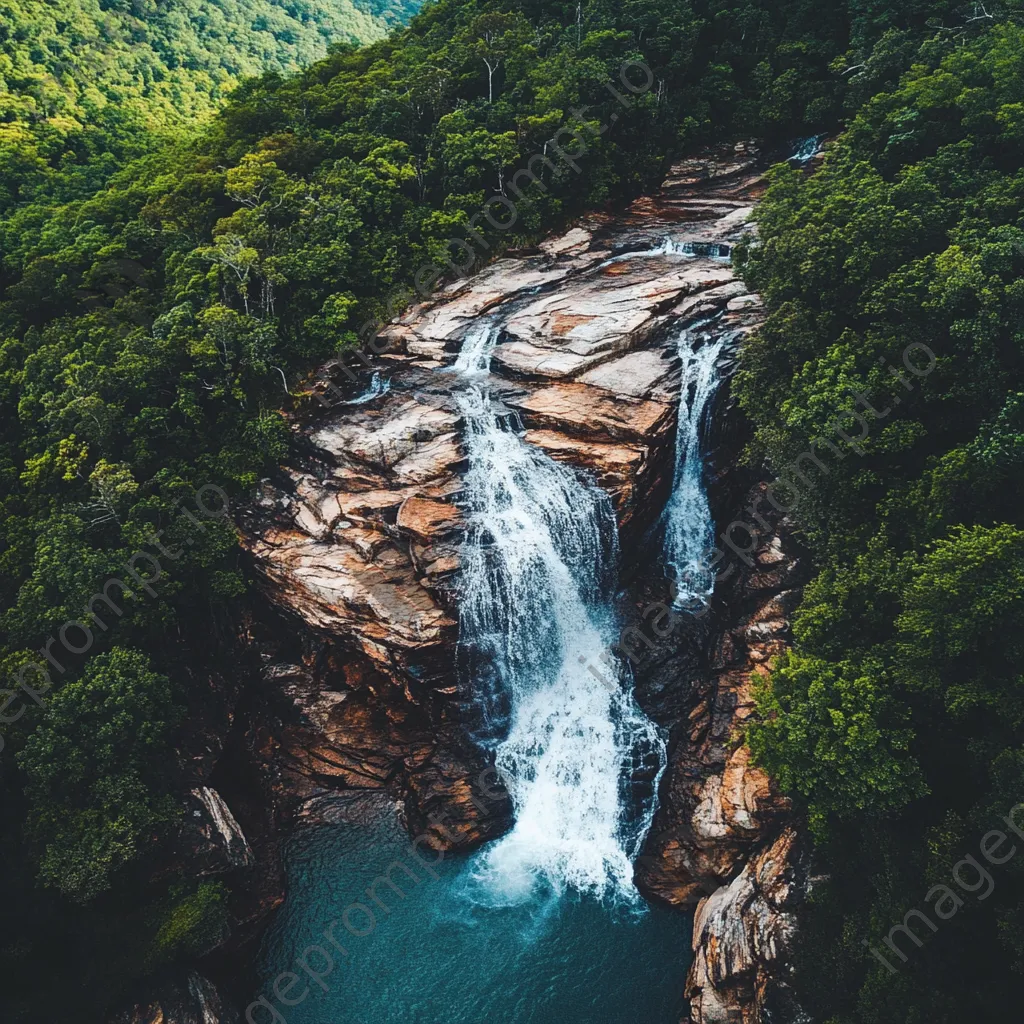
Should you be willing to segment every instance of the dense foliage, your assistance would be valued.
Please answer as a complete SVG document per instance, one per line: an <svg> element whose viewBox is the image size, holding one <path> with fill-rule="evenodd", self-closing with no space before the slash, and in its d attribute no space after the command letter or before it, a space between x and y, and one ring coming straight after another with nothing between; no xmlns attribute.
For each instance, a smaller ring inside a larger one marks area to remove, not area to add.
<svg viewBox="0 0 1024 1024"><path fill-rule="evenodd" d="M14 1020L54 1019L72 999L79 1019L92 1019L140 974L199 949L224 926L224 894L163 869L149 882L175 826L174 794L188 783L167 744L194 691L195 665L209 671L210 648L229 652L227 608L244 588L234 536L223 518L197 515L195 490L209 484L237 496L285 455L289 438L276 409L294 401L314 363L356 342L360 327L392 312L425 262L444 268L451 236L466 238L468 221L490 195L517 195L517 222L510 231L482 224L490 249L536 235L584 206L617 201L658 180L670 156L686 145L739 131L787 136L827 122L838 92L826 69L845 32L808 3L727 5L675 3L446 3L430 6L409 30L361 51L345 45L294 78L273 74L242 84L200 139L173 142L103 182L138 142L132 97L117 93L120 77L95 68L113 103L96 96L85 71L65 77L39 122L30 119L40 99L23 87L7 131L26 145L0 227L0 615L6 640L2 663L11 681L31 662L29 685L46 694L42 709L18 691L5 719L4 858L15 897L4 906L3 997ZM162 124L164 89L195 90L179 104L187 112L216 97L211 64L234 59L221 47L190 74L152 75L154 103L140 115ZM155 536L171 552L150 592L130 579L115 617L91 600L141 552L156 555ZM538 182L511 193L515 173L568 123L563 148L586 151L574 168L563 159L537 164ZM645 61L655 81L635 69L629 82L640 90L613 132L598 133L622 107L605 83L630 96L620 71L627 60ZM157 47L129 49L135 83ZM39 985L40 971L59 974L62 986ZM66 141L100 132L95 149Z"/></svg>
<svg viewBox="0 0 1024 1024"><path fill-rule="evenodd" d="M802 988L814 1015L835 1022L1002 1021L1018 1016L1024 906L1024 855L991 868L996 891L985 900L959 892L968 905L945 921L925 899L932 885L952 885L952 867L994 828L1021 844L1001 818L1024 799L1024 167L1024 29L987 22L979 34L938 32L920 49L900 82L866 102L813 177L779 167L758 216L762 242L747 251L744 271L768 302L770 318L743 356L740 397L757 427L755 450L779 469L799 463L804 476L783 473L793 489L778 492L800 520L820 568L795 619L796 647L778 663L759 696L762 719L749 733L754 753L806 807L818 842L820 880L807 936ZM927 912L939 930L911 921L923 949L903 933L896 936L906 964L883 943L912 907ZM863 948L864 941L889 958L895 974Z"/></svg>
<svg viewBox="0 0 1024 1024"><path fill-rule="evenodd" d="M1015 158L1019 162L1015 29L938 30L964 21L962 3L820 5L809 0L439 0L403 30L362 50L343 43L297 75L273 73L241 83L204 130L155 144L146 136L215 105L230 83L273 55L284 71L314 55L323 37L353 24L344 5L198 4L185 5L82 7L21 3L22 28L0 27L0 162L0 479L0 664L10 685L26 683L1 710L4 825L0 840L9 892L0 914L0 999L10 1020L95 1019L140 975L206 948L226 927L226 892L168 867L165 854L189 779L180 747L199 669L229 671L232 602L246 589L229 521L196 503L204 487L242 496L289 451L280 408L309 401L309 372L320 360L359 344L409 296L424 265L431 280L466 251L448 240L478 237L485 254L535 237L583 208L622 201L659 180L671 157L699 143L751 134L775 141L826 128L877 92L817 179L779 171L763 214L764 247L750 252L748 269L774 310L749 358L743 392L765 453L785 461L817 430L848 384L866 377L878 404L899 385L870 366L879 353L896 362L911 339L932 345L939 363L855 461L850 457L805 506L808 530L830 570L813 585L798 624L800 645L761 700L774 717L750 741L790 788L805 796L819 834L868 814L881 837L891 816L977 780L956 779L936 746L950 741L982 778L1009 784L1017 764L991 736L1012 733L1012 705L1016 471L1021 408L1014 395ZM515 196L515 224L480 220L483 203ZM867 833L841 848L887 858L893 850ZM115 614L94 600L112 578L127 584ZM355 7L387 21L411 5L370 0ZM914 838L954 819L920 811ZM957 594L978 595L970 619L958 618ZM843 975L836 990L851 1000L860 980ZM914 58L923 63L897 90L898 74ZM991 751L1004 757L989 777L981 766ZM606 84L633 97L626 112Z"/></svg>
<svg viewBox="0 0 1024 1024"><path fill-rule="evenodd" d="M4 0L0 5L0 211L44 193L69 198L86 194L126 161L166 139L175 130L210 112L241 78L266 71L291 72L323 56L330 42L372 42L416 10L413 0L173 0Z"/></svg>

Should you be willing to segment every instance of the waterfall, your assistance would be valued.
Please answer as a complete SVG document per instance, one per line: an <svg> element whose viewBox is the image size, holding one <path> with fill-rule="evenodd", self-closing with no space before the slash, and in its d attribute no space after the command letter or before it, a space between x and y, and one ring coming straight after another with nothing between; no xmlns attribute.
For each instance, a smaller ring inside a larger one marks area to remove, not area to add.
<svg viewBox="0 0 1024 1024"><path fill-rule="evenodd" d="M704 479L704 463L702 447L703 425L708 404L720 380L716 364L727 339L704 331L713 321L703 321L681 331L677 343L681 366L681 375L673 489L663 515L665 560L677 587L676 605L682 608L697 608L706 604L714 589L714 573L709 556L714 546L713 524Z"/></svg>
<svg viewBox="0 0 1024 1024"><path fill-rule="evenodd" d="M390 381L384 377L378 370L372 375L370 384L366 391L355 398L337 403L338 405L351 406L364 404L387 393L390 389Z"/></svg>
<svg viewBox="0 0 1024 1024"><path fill-rule="evenodd" d="M666 236L658 246L648 252L653 255L674 255L709 258L731 262L732 248L729 244L697 241L677 241Z"/></svg>
<svg viewBox="0 0 1024 1024"><path fill-rule="evenodd" d="M686 258L706 258L731 263L732 259L732 246L728 244L702 241L679 241L666 236L658 244L646 249L628 251L609 258L598 264L593 270L598 271L608 266L624 261L638 258L656 256L678 256Z"/></svg>
<svg viewBox="0 0 1024 1024"><path fill-rule="evenodd" d="M821 134L797 140L794 144L794 151L787 161L803 164L807 164L821 152L821 146L826 136Z"/></svg>
<svg viewBox="0 0 1024 1024"><path fill-rule="evenodd" d="M653 817L656 781L665 764L664 742L655 725L642 714L629 689L627 672L611 651L617 637L613 601L617 563L617 528L610 498L595 485L519 437L478 384L455 396L463 418L469 466L465 479L466 536L460 594L460 661L471 666L470 686L489 709L496 763L506 780L515 812L514 830L478 855L475 865L475 889L486 902L501 904L525 901L544 883L557 894L569 888L628 901L637 900L631 865ZM485 373L497 328L470 332L456 368L469 378Z"/></svg>

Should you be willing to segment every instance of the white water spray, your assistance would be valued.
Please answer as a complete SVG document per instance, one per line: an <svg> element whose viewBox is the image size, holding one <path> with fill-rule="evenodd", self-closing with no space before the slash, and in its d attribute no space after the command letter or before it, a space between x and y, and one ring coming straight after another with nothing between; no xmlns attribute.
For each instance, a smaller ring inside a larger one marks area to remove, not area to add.
<svg viewBox="0 0 1024 1024"><path fill-rule="evenodd" d="M709 401L720 380L716 364L727 339L723 336L713 337L701 332L711 321L705 321L682 331L677 342L682 367L676 445L676 461L672 493L663 514L665 559L677 587L676 607L694 609L706 604L713 592L715 576L709 557L714 542L713 525L704 479L704 463L702 447L703 424Z"/></svg>
<svg viewBox="0 0 1024 1024"><path fill-rule="evenodd" d="M623 665L610 653L617 636L612 608L617 552L616 518L608 495L509 430L484 392L472 386L456 398L464 419L469 468L465 478L467 525L460 606L460 645L468 663L487 667L482 676L496 680L504 706L495 743L496 763L506 780L515 812L514 830L478 856L475 875L484 901L501 904L525 900L544 882L557 894L568 888L632 902L639 899L632 882L632 863L653 818L656 783L665 763L665 745L656 726L644 716L626 686ZM462 373L477 377L484 357L473 354ZM465 346L477 349L480 335L471 332Z"/></svg>
<svg viewBox="0 0 1024 1024"><path fill-rule="evenodd" d="M816 135L796 141L793 154L788 159L788 161L806 165L821 152L825 135Z"/></svg>

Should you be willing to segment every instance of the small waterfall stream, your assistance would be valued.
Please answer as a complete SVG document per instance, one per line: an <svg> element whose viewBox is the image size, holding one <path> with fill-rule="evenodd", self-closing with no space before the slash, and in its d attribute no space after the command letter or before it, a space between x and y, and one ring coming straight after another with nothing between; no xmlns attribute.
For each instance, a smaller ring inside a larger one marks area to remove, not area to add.
<svg viewBox="0 0 1024 1024"><path fill-rule="evenodd" d="M703 430L709 403L719 383L717 363L728 338L709 329L714 322L708 319L680 331L677 342L681 374L673 488L662 517L664 536L664 561L677 589L676 605L681 608L698 609L707 603L714 589L715 576L710 559L714 539L713 524L704 478Z"/></svg>
<svg viewBox="0 0 1024 1024"><path fill-rule="evenodd" d="M807 164L821 152L822 144L827 136L824 135L816 135L796 140L794 144L794 152L788 157L788 161L803 165Z"/></svg>
<svg viewBox="0 0 1024 1024"><path fill-rule="evenodd" d="M458 374L464 377L486 376L489 371L491 358L501 328L487 318L471 329L463 343L453 369Z"/></svg>

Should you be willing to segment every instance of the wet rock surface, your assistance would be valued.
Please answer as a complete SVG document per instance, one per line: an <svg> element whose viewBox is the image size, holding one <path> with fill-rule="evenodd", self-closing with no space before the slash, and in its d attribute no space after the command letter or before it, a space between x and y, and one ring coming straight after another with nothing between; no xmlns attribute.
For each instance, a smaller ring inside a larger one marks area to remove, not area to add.
<svg viewBox="0 0 1024 1024"><path fill-rule="evenodd" d="M637 867L637 885L651 897L676 906L696 905L694 956L686 987L694 1024L756 1024L772 1006L786 1008L781 1019L798 1019L788 986L789 956L797 923L795 908L807 897L805 854L792 822L792 807L764 771L752 763L741 732L753 709L753 687L768 671L769 659L783 652L790 641L790 615L798 599L805 572L791 522L764 502L765 482L753 484L738 507L758 510L756 549L725 559L719 568L719 583L707 622L688 639L693 650L687 669L686 698L676 707L667 769L662 782L660 807ZM647 666L646 676L655 678L676 666L672 660ZM719 537L730 521L719 516Z"/></svg>

